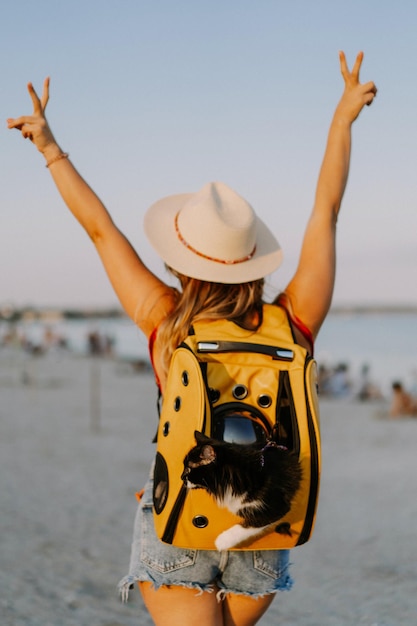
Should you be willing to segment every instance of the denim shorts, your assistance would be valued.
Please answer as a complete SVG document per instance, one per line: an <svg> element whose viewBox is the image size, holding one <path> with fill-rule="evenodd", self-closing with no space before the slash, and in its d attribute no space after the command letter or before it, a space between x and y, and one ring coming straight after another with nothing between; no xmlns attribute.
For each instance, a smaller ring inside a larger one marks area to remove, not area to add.
<svg viewBox="0 0 417 626"><path fill-rule="evenodd" d="M136 514L129 572L127 576L120 581L119 587L123 600L127 599L129 589L137 581L150 581L156 589L163 585L175 585L195 589L200 592L218 590L219 599L228 593L259 597L282 590L289 590L293 584L289 571L289 550L236 551L224 552L178 548L160 541L155 533L153 521L152 498L153 482L151 478L147 484Z"/></svg>

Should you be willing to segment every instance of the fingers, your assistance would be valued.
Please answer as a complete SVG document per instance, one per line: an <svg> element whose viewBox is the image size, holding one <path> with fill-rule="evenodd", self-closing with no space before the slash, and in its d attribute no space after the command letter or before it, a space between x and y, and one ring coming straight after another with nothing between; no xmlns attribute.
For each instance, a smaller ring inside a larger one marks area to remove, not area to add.
<svg viewBox="0 0 417 626"><path fill-rule="evenodd" d="M372 104L377 92L377 88L373 82L361 84L359 80L359 75L364 56L362 51L357 54L352 70L349 70L344 52L340 50L339 55L341 73L344 79L345 87L340 103L340 110L344 110L344 115L348 116L351 122L355 120L364 106Z"/></svg>
<svg viewBox="0 0 417 626"><path fill-rule="evenodd" d="M31 82L28 83L27 88L33 104L33 112L32 116L24 116L14 119L10 117L7 121L7 125L10 130L14 128L21 131L23 137L33 140L33 136L31 130L35 121L38 117L45 119L44 112L49 99L49 86L50 80L48 76L44 81L43 86L42 98L40 100Z"/></svg>
<svg viewBox="0 0 417 626"><path fill-rule="evenodd" d="M44 81L43 87L43 91L41 99L41 104L43 111L45 111L47 104L49 100L49 89L50 79L48 76Z"/></svg>
<svg viewBox="0 0 417 626"><path fill-rule="evenodd" d="M33 111L34 115L44 115L44 112L49 99L49 87L50 79L48 76L44 81L43 86L43 90L42 95L40 100L31 82L27 84L28 91L31 97L33 105Z"/></svg>
<svg viewBox="0 0 417 626"><path fill-rule="evenodd" d="M28 91L33 103L33 111L34 115L42 115L43 111L42 110L42 105L40 100L31 82L29 82L27 86Z"/></svg>
<svg viewBox="0 0 417 626"><path fill-rule="evenodd" d="M343 51L339 51L340 68L342 76L346 80L348 76L349 72L347 64L345 55Z"/></svg>
<svg viewBox="0 0 417 626"><path fill-rule="evenodd" d="M8 128L11 129L15 128L17 130L21 131L22 136L26 139L28 138L33 139L32 133L30 125L25 124L25 123L22 118L20 118L15 120L11 119L8 119L7 122Z"/></svg>
<svg viewBox="0 0 417 626"><path fill-rule="evenodd" d="M32 142L33 140L33 136L32 131L30 126L23 125L21 129L21 133L24 139L30 139Z"/></svg>
<svg viewBox="0 0 417 626"><path fill-rule="evenodd" d="M9 118L7 121L7 125L9 129L15 129L21 131L22 136L26 139L28 138L33 142L33 133L32 135L33 128L32 124L34 119L31 117L21 117L14 119Z"/></svg>
<svg viewBox="0 0 417 626"><path fill-rule="evenodd" d="M346 82L352 82L359 83L359 74L364 55L362 51L358 53L352 70L350 72L347 64L345 55L343 51L339 51L340 67L342 76Z"/></svg>
<svg viewBox="0 0 417 626"><path fill-rule="evenodd" d="M371 105L378 91L376 86L372 81L370 82L369 82L364 85L365 97L366 105L369 106Z"/></svg>
<svg viewBox="0 0 417 626"><path fill-rule="evenodd" d="M15 118L16 119L11 118L7 119L7 124L9 129L16 128L17 130L21 130L24 124L27 123L32 120L32 118L27 116L21 116L23 117Z"/></svg>
<svg viewBox="0 0 417 626"><path fill-rule="evenodd" d="M359 52L357 56L351 73L354 78L359 82L359 73L363 59L364 55L363 51Z"/></svg>

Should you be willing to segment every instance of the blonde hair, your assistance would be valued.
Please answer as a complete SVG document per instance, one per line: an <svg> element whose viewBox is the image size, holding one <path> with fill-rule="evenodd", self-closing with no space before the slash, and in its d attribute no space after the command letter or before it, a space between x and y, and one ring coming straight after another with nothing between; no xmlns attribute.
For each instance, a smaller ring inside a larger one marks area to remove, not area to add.
<svg viewBox="0 0 417 626"><path fill-rule="evenodd" d="M264 279L238 284L225 284L208 282L188 277L178 273L168 267L171 273L179 279L181 286L181 291L176 291L177 299L175 308L161 323L158 329L157 343L161 353L163 368L167 372L173 352L189 333L193 322L204 319L228 319L249 330L256 330L262 322L261 310L263 302Z"/></svg>

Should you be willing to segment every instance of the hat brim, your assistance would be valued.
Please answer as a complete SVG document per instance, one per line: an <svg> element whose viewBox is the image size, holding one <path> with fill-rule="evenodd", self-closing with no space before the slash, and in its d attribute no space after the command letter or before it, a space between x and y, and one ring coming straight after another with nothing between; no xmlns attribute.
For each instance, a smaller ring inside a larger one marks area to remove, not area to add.
<svg viewBox="0 0 417 626"><path fill-rule="evenodd" d="M144 220L144 229L149 241L159 255L166 264L181 274L204 281L231 284L236 284L255 280L266 277L278 268L282 261L282 251L278 242L275 237L261 219L256 216L256 248L252 257L248 260L233 264L225 263L206 258L194 252L181 242L175 229L175 217L182 207L194 194L188 193L169 196L156 202L147 210Z"/></svg>

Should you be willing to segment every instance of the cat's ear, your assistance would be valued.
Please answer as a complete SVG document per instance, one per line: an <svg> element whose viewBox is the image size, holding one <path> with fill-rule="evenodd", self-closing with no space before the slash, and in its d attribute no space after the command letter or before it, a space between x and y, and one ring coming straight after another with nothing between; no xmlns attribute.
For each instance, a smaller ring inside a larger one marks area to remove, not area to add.
<svg viewBox="0 0 417 626"><path fill-rule="evenodd" d="M207 465L215 461L216 459L216 454L214 448L210 445L204 445L201 450L200 454L201 464L203 465Z"/></svg>
<svg viewBox="0 0 417 626"><path fill-rule="evenodd" d="M197 443L198 444L204 444L211 440L205 435L199 431L195 430L197 431L194 431L194 436Z"/></svg>

